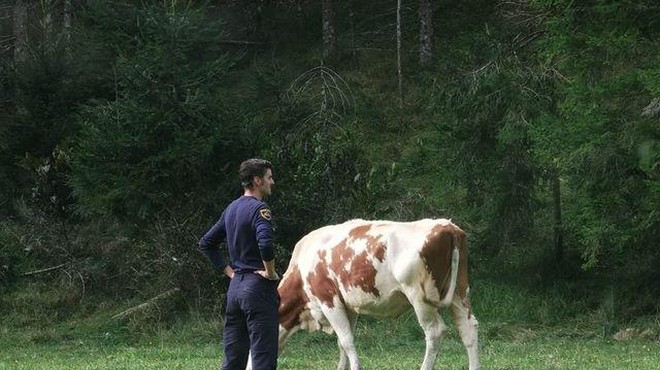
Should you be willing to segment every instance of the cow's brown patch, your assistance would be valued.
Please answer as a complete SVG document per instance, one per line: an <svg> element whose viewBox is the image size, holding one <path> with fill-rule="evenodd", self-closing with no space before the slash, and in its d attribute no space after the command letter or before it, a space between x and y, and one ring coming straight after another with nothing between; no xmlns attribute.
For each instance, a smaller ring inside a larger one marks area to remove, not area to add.
<svg viewBox="0 0 660 370"><path fill-rule="evenodd" d="M467 239L465 232L456 226L454 231L459 249L459 261L457 281L455 294L459 295L465 306L468 310L468 318L471 314L471 306L468 294L469 281L468 280L468 262Z"/></svg>
<svg viewBox="0 0 660 370"><path fill-rule="evenodd" d="M369 258L367 251L364 251L353 258L350 271L341 276L342 282L345 286L351 286L358 287L365 292L373 294L377 296L379 295L379 291L375 285L375 279L377 272L372 262Z"/></svg>
<svg viewBox="0 0 660 370"><path fill-rule="evenodd" d="M436 225L429 234L426 241L421 250L420 254L425 264L427 269L435 281L436 287L440 295L440 299L446 295L449 288L449 284L451 268L451 259L453 248L455 228L451 225Z"/></svg>
<svg viewBox="0 0 660 370"><path fill-rule="evenodd" d="M368 224L364 225L356 226L349 231L349 237L354 238L363 238L367 236L368 231L372 228L372 224Z"/></svg>
<svg viewBox="0 0 660 370"><path fill-rule="evenodd" d="M307 278L310 288L311 294L322 302L327 306L331 308L334 307L334 297L338 296L339 291L336 285L330 277L325 259L326 251L318 251L319 259L314 270L308 274Z"/></svg>
<svg viewBox="0 0 660 370"><path fill-rule="evenodd" d="M300 315L309 301L303 289L303 282L298 267L294 265L288 273L287 277L278 287L278 292L281 299L278 312L280 325L282 325L285 329L290 330L300 324Z"/></svg>
<svg viewBox="0 0 660 370"><path fill-rule="evenodd" d="M339 273L341 271L346 270L349 264L352 260L354 256L354 251L350 248L347 247L347 239L343 239L339 244L332 248L332 253L331 268L335 273Z"/></svg>
<svg viewBox="0 0 660 370"><path fill-rule="evenodd" d="M367 251L375 258L382 263L385 253L385 246L380 240L379 236L368 235L368 233L374 225L370 224L368 225L364 225L353 228L349 233L349 237L355 240L364 239L366 242L367 247Z"/></svg>
<svg viewBox="0 0 660 370"><path fill-rule="evenodd" d="M376 259L380 262L383 262L386 250L386 247L384 243L379 240L377 240L373 243L369 243L367 249L369 253L370 254Z"/></svg>
<svg viewBox="0 0 660 370"><path fill-rule="evenodd" d="M347 238L341 240L338 244L331 248L331 255L329 260L326 259L327 253L323 250L318 252L319 259L313 271L308 274L307 279L311 288L311 293L328 307L334 307L334 298L338 297L342 302L344 300L339 291L339 285L345 288L356 287L366 292L377 296L381 293L376 287L375 280L377 271L373 264L375 259L382 262L385 256L386 247L377 236L367 235L373 225L361 225L350 230ZM355 251L350 244L363 241L366 243L367 249L356 255ZM331 272L337 279L330 276Z"/></svg>
<svg viewBox="0 0 660 370"><path fill-rule="evenodd" d="M383 261L385 248L377 237L367 235L372 225L363 225L351 229L348 237L332 248L332 259L330 263L330 269L335 273L343 287L357 287L364 291L378 296L379 292L375 285L375 277L377 272L370 257ZM355 255L355 251L350 245L362 240L366 241L367 249L359 254Z"/></svg>

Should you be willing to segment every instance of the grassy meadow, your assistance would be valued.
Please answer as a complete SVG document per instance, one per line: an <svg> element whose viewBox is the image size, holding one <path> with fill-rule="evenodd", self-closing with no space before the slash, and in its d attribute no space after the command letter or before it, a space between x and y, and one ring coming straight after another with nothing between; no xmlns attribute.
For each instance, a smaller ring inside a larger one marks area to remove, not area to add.
<svg viewBox="0 0 660 370"><path fill-rule="evenodd" d="M173 296L147 308L133 311L128 315L119 315L143 302L66 294L72 286L25 279L0 295L0 370L44 369L219 369L222 357L222 325L220 300L207 306L181 307L186 298ZM540 289L532 284L499 280L478 273L472 275L472 306L479 322L480 359L484 370L528 370L660 369L660 315L642 316L632 323L624 319L611 297L603 297L600 301L573 299L580 294L571 294L572 284L556 282ZM424 349L424 335L411 311L395 319L381 320L360 316L356 331L356 344L364 369L416 369L421 365ZM279 360L279 369L323 370L336 368L338 353L335 336L319 332L299 332L292 336ZM467 369L467 357L449 313L443 309L442 318L448 326L434 369Z"/></svg>
<svg viewBox="0 0 660 370"><path fill-rule="evenodd" d="M215 320L197 311L181 316L168 315L165 303L154 310L141 311L120 321L112 317L134 304L115 302L93 307L81 307L67 317L61 315L61 310L49 310L49 293L25 296L24 291L13 291L1 298L3 316L0 320L0 369L218 369L222 359L221 336L221 318ZM575 302L570 308L561 299L561 289L535 294L504 283L493 283L483 280L473 294L473 307L480 322L480 357L483 370L526 370L660 369L660 321L656 315L625 325L618 323L615 312L608 311L606 302L599 308L580 310L580 304ZM382 320L360 317L356 332L356 342L364 369L417 369L421 363L424 350L423 334L412 313L408 312L397 319ZM325 370L335 368L338 355L335 336L322 333L299 332L291 338L279 360L279 369ZM443 318L449 327L445 334L435 369L467 369L467 357L448 313L443 311ZM219 313L219 307L208 309ZM32 285L30 292L39 291Z"/></svg>
<svg viewBox="0 0 660 370"><path fill-rule="evenodd" d="M218 369L222 354L219 341L220 333L215 337L203 337L190 333L177 333L173 331L156 335L131 343L124 343L103 339L77 339L72 337L56 340L52 338L42 343L37 340L11 340L3 336L0 369ZM556 336L545 330L537 331L520 328L516 338L483 338L480 342L482 369L518 369L660 369L660 342L646 339L634 339L623 341L599 338L589 339ZM396 321L364 322L359 325L358 338L359 353L365 369L416 369L421 363L424 343L420 333L405 318ZM301 333L294 336L279 360L279 369L323 370L335 368L338 354L333 336L321 333ZM451 328L446 335L435 369L467 369L467 358L455 332Z"/></svg>

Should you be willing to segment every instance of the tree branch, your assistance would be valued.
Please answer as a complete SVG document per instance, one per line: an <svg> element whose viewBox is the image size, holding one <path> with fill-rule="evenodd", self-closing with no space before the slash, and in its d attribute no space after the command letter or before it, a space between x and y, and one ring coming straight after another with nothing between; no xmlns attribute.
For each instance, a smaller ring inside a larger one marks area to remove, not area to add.
<svg viewBox="0 0 660 370"><path fill-rule="evenodd" d="M66 264L62 264L60 265L51 267L43 269L27 272L22 274L22 276L29 276L43 273L48 272L62 268L66 266Z"/></svg>
<svg viewBox="0 0 660 370"><path fill-rule="evenodd" d="M175 288L160 294L152 298L147 301L136 306L130 308L113 316L112 315L112 319L121 319L136 312L141 311L155 305L157 301L167 298L180 291L180 288Z"/></svg>

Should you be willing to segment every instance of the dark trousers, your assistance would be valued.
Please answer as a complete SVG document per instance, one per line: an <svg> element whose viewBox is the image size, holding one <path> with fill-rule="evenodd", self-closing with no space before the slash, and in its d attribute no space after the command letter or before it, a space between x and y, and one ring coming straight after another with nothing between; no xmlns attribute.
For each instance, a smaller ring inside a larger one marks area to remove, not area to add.
<svg viewBox="0 0 660 370"><path fill-rule="evenodd" d="M226 315L223 333L224 350L225 358L222 366L222 370L245 370L248 358L248 352L251 351L252 359L252 366L254 370L276 370L278 353L278 340L279 326L278 315L279 297L277 291L277 282L268 280L254 273L235 274L230 283L227 295Z"/></svg>

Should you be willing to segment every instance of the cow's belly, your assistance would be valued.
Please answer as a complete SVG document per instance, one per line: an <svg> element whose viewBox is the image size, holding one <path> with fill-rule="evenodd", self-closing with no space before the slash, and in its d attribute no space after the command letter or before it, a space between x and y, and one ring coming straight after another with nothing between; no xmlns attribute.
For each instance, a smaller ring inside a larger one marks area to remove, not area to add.
<svg viewBox="0 0 660 370"><path fill-rule="evenodd" d="M358 289L353 289L342 296L347 308L359 314L383 318L388 317L396 317L407 311L411 307L405 295L399 291L394 291L386 295L381 295L377 296L370 293L366 293Z"/></svg>

